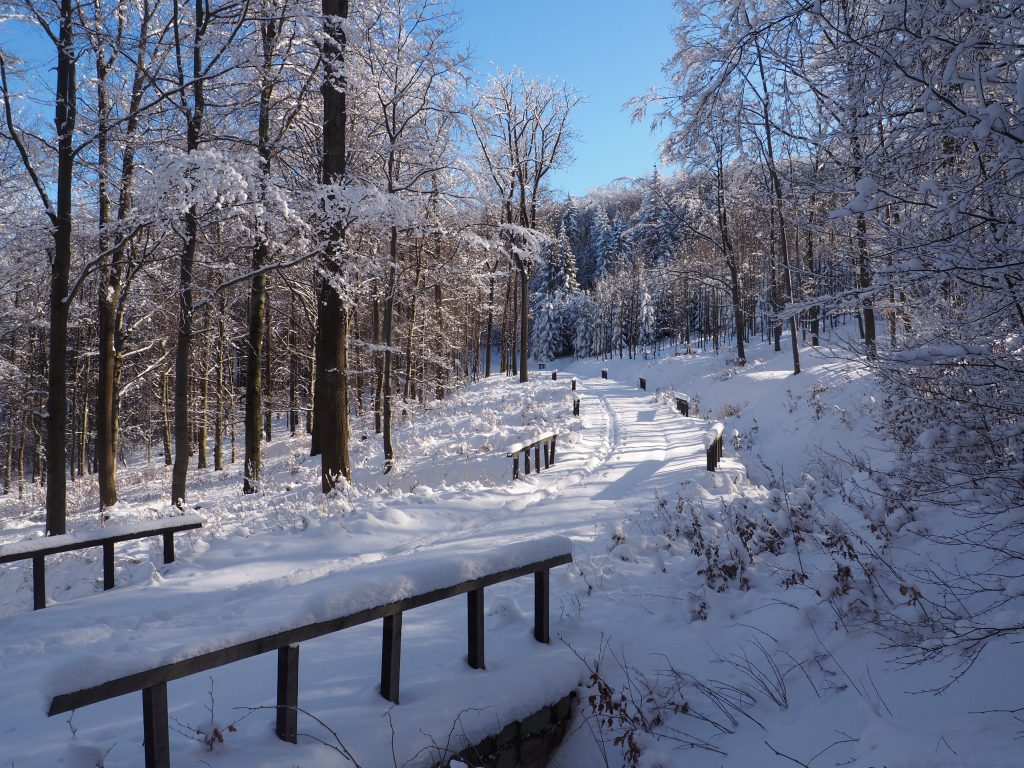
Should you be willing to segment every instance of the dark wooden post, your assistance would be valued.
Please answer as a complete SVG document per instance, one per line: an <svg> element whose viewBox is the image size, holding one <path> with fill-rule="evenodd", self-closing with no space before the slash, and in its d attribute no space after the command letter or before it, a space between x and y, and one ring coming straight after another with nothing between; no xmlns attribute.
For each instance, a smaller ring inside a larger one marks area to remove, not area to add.
<svg viewBox="0 0 1024 768"><path fill-rule="evenodd" d="M542 446L543 452L544 465L545 469L549 468L550 466L549 446L548 442L544 442Z"/></svg>
<svg viewBox="0 0 1024 768"><path fill-rule="evenodd" d="M608 370L606 369L602 369L601 372L601 378L604 379L608 379Z"/></svg>
<svg viewBox="0 0 1024 768"><path fill-rule="evenodd" d="M513 455L513 480L518 479L519 475L519 456L518 452Z"/></svg>
<svg viewBox="0 0 1024 768"><path fill-rule="evenodd" d="M557 435L553 435L551 438L550 447L550 458L551 464L555 464L555 450L557 438Z"/></svg>
<svg viewBox="0 0 1024 768"><path fill-rule="evenodd" d="M46 605L45 586L45 557L41 554L37 554L32 556L33 568L33 590L34 610L44 609Z"/></svg>
<svg viewBox="0 0 1024 768"><path fill-rule="evenodd" d="M529 475L531 471L530 454L529 446L523 450L524 458L524 462L525 474Z"/></svg>
<svg viewBox="0 0 1024 768"><path fill-rule="evenodd" d="M401 646L402 612L398 612L389 616L385 616L383 620L383 631L381 675L380 692L383 697L395 704L399 703L400 664Z"/></svg>
<svg viewBox="0 0 1024 768"><path fill-rule="evenodd" d="M103 586L104 590L111 590L114 586L114 541L107 541L102 544L103 554Z"/></svg>
<svg viewBox="0 0 1024 768"><path fill-rule="evenodd" d="M534 634L537 641L544 643L550 643L549 611L549 592L550 572L548 568L535 572L535 598L534 602L535 612L535 625Z"/></svg>
<svg viewBox="0 0 1024 768"><path fill-rule="evenodd" d="M639 388L642 390L646 390L646 381L644 377L640 377L639 380Z"/></svg>
<svg viewBox="0 0 1024 768"><path fill-rule="evenodd" d="M170 768L170 756L168 722L167 683L160 683L142 690L143 704L144 744L145 768Z"/></svg>
<svg viewBox="0 0 1024 768"><path fill-rule="evenodd" d="M279 739L292 743L297 743L298 685L299 657L299 645L290 645L278 649L277 672L277 711L275 732Z"/></svg>
<svg viewBox="0 0 1024 768"><path fill-rule="evenodd" d="M575 398L573 404L573 416L580 416L580 398Z"/></svg>
<svg viewBox="0 0 1024 768"><path fill-rule="evenodd" d="M540 370L544 370L546 366L546 364L542 362L539 362L538 365L538 369Z"/></svg>
<svg viewBox="0 0 1024 768"><path fill-rule="evenodd" d="M553 381L557 380L557 370L553 370L551 374L551 378Z"/></svg>
<svg viewBox="0 0 1024 768"><path fill-rule="evenodd" d="M163 533L163 556L165 564L171 563L175 561L174 533L169 531Z"/></svg>
<svg viewBox="0 0 1024 768"><path fill-rule="evenodd" d="M576 391L577 387L577 381L575 377L571 379L571 389L572 391Z"/></svg>
<svg viewBox="0 0 1024 768"><path fill-rule="evenodd" d="M480 588L467 592L468 624L468 664L475 669L485 669L484 636L484 588Z"/></svg>
<svg viewBox="0 0 1024 768"><path fill-rule="evenodd" d="M540 458L540 445L535 443L534 448L535 469L539 474L540 470L541 461Z"/></svg>
<svg viewBox="0 0 1024 768"><path fill-rule="evenodd" d="M707 468L708 471L715 471L714 452L714 443L706 450Z"/></svg>
<svg viewBox="0 0 1024 768"><path fill-rule="evenodd" d="M677 409L683 416L688 416L688 400L685 398L680 398L676 398Z"/></svg>

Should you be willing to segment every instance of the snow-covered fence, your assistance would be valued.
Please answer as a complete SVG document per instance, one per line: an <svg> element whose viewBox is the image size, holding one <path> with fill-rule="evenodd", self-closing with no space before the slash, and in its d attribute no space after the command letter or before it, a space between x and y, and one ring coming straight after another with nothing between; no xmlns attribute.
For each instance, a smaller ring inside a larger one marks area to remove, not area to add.
<svg viewBox="0 0 1024 768"><path fill-rule="evenodd" d="M518 443L508 448L506 455L513 459L513 480L518 479L519 475L519 458L521 453L523 457L525 474L529 475L531 471L531 449L534 453L534 462L536 471L540 473L541 465L541 456L543 451L543 458L544 468L548 468L555 462L555 450L558 433L547 433L528 443Z"/></svg>
<svg viewBox="0 0 1024 768"><path fill-rule="evenodd" d="M724 424L721 422L716 422L706 433L704 439L704 444L707 454L707 471L714 471L723 455L723 444Z"/></svg>
<svg viewBox="0 0 1024 768"><path fill-rule="evenodd" d="M161 648L145 647L132 654L119 653L116 664L58 670L56 690L50 691L49 717L130 693L142 691L145 768L170 768L167 688L168 682L277 650L277 699L276 734L282 741L297 742L299 643L378 619L383 619L381 695L398 705L402 619L406 611L466 593L468 620L468 665L484 670L484 587L532 574L534 578L534 638L541 643L550 643L550 569L573 561L571 540L556 536L514 544L471 555L425 553L387 560L337 574L336 581L308 594L293 617L268 618L218 642L218 638L200 637L190 646ZM252 616L265 616L259 605L252 605Z"/></svg>
<svg viewBox="0 0 1024 768"><path fill-rule="evenodd" d="M676 406L678 411L685 416L689 416L689 398L685 395L676 396Z"/></svg>
<svg viewBox="0 0 1024 768"><path fill-rule="evenodd" d="M175 558L173 534L177 532L201 528L203 519L194 515L182 515L166 518L112 526L68 534L32 539L0 546L0 563L31 559L33 564L33 592L34 610L45 608L45 556L99 546L103 547L103 577L104 591L114 588L114 543L153 536L162 535L164 563L172 563Z"/></svg>

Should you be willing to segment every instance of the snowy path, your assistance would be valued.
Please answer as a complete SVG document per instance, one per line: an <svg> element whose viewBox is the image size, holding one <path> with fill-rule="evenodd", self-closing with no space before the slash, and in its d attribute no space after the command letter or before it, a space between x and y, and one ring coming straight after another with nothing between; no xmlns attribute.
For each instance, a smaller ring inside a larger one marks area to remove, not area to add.
<svg viewBox="0 0 1024 768"><path fill-rule="evenodd" d="M64 602L41 612L20 612L0 620L2 691L12 716L0 726L0 762L17 766L53 765L66 748L70 728L59 718L45 719L42 692L62 683L53 677L69 658L117 670L119 653L143 655L150 646L199 647L209 636L228 635L253 619L253 606L269 606L274 616L289 609L277 596L302 583L315 590L316 580L330 572L423 549L474 551L553 534L570 535L576 542L576 559L588 558L607 541L605 533L633 509L656 505L656 492L686 481L720 485L733 471L707 474L702 438L707 422L684 418L654 396L613 380L579 379L583 428L559 444L556 465L519 481L468 493L465 489L363 499L352 514L301 534L203 539L195 552L162 573L152 570L149 580L105 594ZM396 729L446 733L466 702L488 702L508 716L521 716L515 693L525 686L548 686L553 697L572 687L580 669L563 647L541 649L523 639L529 634L528 584L496 588L489 599L488 675L474 677L461 660L462 603L423 609L424 619L408 620L403 665L415 671L403 676L403 705L392 714ZM379 650L376 628L363 627L304 645L303 678L321 681L301 688L300 703L331 722L345 722L346 735L377 731L383 749L386 703L374 693ZM99 745L117 742L107 766L137 764L138 697L130 696L78 712L73 725ZM224 668L215 674L218 720L229 722L237 716L229 707L265 704L273 695L271 661L256 659ZM215 683L200 675L172 685L171 707L184 723L201 721ZM231 739L233 750L245 752L246 765L274 765L295 758L261 730L257 737ZM576 585L565 567L553 575L552 605L564 604ZM304 747L303 765L313 765L324 747ZM177 740L175 750L204 757L200 747ZM448 701L443 692L454 687L464 692ZM515 627L514 633L490 630L491 625ZM736 470L738 465L726 458L723 469ZM504 702L495 690L511 691Z"/></svg>

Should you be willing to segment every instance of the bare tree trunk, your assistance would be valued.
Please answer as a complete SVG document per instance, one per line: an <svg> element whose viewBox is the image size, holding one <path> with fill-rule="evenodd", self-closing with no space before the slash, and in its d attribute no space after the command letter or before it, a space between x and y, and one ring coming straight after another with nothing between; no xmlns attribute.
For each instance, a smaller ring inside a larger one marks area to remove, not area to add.
<svg viewBox="0 0 1024 768"><path fill-rule="evenodd" d="M224 470L223 459L223 450L224 412L225 408L223 364L225 349L225 325L224 321L225 303L223 296L220 297L217 327L218 327L215 366L215 405L216 413L214 423L214 471L220 471Z"/></svg>
<svg viewBox="0 0 1024 768"><path fill-rule="evenodd" d="M74 155L73 138L75 128L77 99L73 31L73 5L71 0L61 0L60 11L59 44L57 48L57 83L55 117L58 144L57 195L57 209L53 227L54 249L51 265L50 290L50 318L46 456L47 470L46 499L46 530L49 535L65 534L66 527L67 363L70 270L72 251L72 204Z"/></svg>
<svg viewBox="0 0 1024 768"><path fill-rule="evenodd" d="M321 260L322 276L318 298L316 384L314 403L315 430L321 457L321 484L324 494L332 491L341 479L352 479L348 448L349 439L347 350L348 340L348 315L338 292L340 245L344 238L344 230L340 224L332 223L326 233L327 248ZM324 113L322 180L327 185L344 183L346 169L346 127L347 115L345 85L342 68L345 42L343 22L348 16L349 0L322 0L323 28L322 49L327 73L323 87Z"/></svg>
<svg viewBox="0 0 1024 768"><path fill-rule="evenodd" d="M266 301L266 309L264 323L263 366L264 366L263 375L264 394L263 401L263 420L264 438L268 443L272 440L273 396L273 366L272 331L269 292Z"/></svg>
<svg viewBox="0 0 1024 768"><path fill-rule="evenodd" d="M169 373L165 371L161 373L161 405L162 427L162 437L165 465L172 466L171 421L169 387Z"/></svg>

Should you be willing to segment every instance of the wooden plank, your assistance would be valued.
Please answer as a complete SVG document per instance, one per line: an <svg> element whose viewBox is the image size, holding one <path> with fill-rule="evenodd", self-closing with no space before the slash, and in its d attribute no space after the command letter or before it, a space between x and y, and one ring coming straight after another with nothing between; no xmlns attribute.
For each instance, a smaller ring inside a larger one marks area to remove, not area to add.
<svg viewBox="0 0 1024 768"><path fill-rule="evenodd" d="M484 626L484 591L482 587L467 593L468 655L469 666L475 669L485 669Z"/></svg>
<svg viewBox="0 0 1024 768"><path fill-rule="evenodd" d="M170 757L168 719L167 690L166 682L142 689L143 705L145 768L170 768Z"/></svg>
<svg viewBox="0 0 1024 768"><path fill-rule="evenodd" d="M289 645L278 649L277 670L277 708L275 732L279 739L293 744L297 743L298 687L299 657L299 645Z"/></svg>
<svg viewBox="0 0 1024 768"><path fill-rule="evenodd" d="M33 596L34 610L44 609L46 605L45 582L45 558L43 554L36 554L32 556L33 568Z"/></svg>
<svg viewBox="0 0 1024 768"><path fill-rule="evenodd" d="M380 692L385 699L399 705L402 613L398 612L383 617L383 630Z"/></svg>
<svg viewBox="0 0 1024 768"><path fill-rule="evenodd" d="M52 699L47 713L51 716L201 672L278 649L290 644L295 644L397 613L410 610L477 589L572 562L572 554L567 552L544 560L508 569L449 586L440 588L394 602L326 620L312 623L211 651L197 656L117 678L91 687L56 695Z"/></svg>
<svg viewBox="0 0 1024 768"><path fill-rule="evenodd" d="M175 559L174 532L170 531L166 531L162 533L163 539L163 560L165 564L173 563Z"/></svg>
<svg viewBox="0 0 1024 768"><path fill-rule="evenodd" d="M159 527L127 533L115 533L105 536L93 536L86 539L71 541L61 541L56 544L48 543L51 539L58 539L63 537L47 537L39 539L39 545L20 552L4 554L0 554L0 563L12 562L31 558L38 554L48 555L83 549L95 546L101 546L109 541L113 543L144 538L167 533L173 533L202 528L202 523L194 522L190 523Z"/></svg>
<svg viewBox="0 0 1024 768"><path fill-rule="evenodd" d="M546 569L535 572L534 597L535 624L534 633L535 639L546 644L550 644L550 571Z"/></svg>
<svg viewBox="0 0 1024 768"><path fill-rule="evenodd" d="M103 586L104 590L111 590L114 586L114 541L103 542Z"/></svg>

